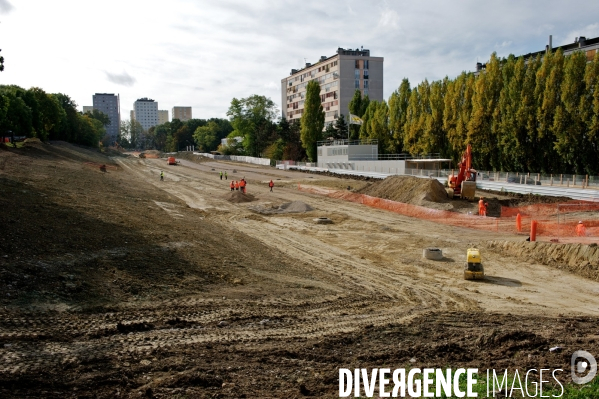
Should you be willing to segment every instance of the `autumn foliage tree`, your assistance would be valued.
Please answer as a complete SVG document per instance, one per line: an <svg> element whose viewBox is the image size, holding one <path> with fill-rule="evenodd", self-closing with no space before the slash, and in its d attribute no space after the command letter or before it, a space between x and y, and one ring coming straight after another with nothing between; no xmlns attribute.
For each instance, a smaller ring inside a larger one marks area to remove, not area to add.
<svg viewBox="0 0 599 399"><path fill-rule="evenodd" d="M307 84L306 91L306 97L304 105L304 112L301 118L301 138L302 144L310 161L313 162L317 160L317 142L322 139L322 132L323 132L325 116L321 102L320 95L320 85L317 80L312 80Z"/></svg>

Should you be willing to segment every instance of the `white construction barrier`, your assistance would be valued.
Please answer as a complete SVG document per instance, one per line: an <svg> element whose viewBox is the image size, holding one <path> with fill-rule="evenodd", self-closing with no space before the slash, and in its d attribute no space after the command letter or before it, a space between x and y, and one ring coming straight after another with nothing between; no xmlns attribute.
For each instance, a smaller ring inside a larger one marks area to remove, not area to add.
<svg viewBox="0 0 599 399"><path fill-rule="evenodd" d="M208 153L200 153L194 152L194 155L199 155L213 159L218 160L225 160L239 162L254 164L268 166L270 166L270 159L245 156L225 155L216 155Z"/></svg>

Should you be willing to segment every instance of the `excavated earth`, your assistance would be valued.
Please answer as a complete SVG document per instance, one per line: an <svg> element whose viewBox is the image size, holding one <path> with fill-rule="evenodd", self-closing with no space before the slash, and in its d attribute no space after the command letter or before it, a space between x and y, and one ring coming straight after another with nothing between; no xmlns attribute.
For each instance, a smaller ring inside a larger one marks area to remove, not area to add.
<svg viewBox="0 0 599 399"><path fill-rule="evenodd" d="M297 184L340 185L338 178L247 165L208 161L167 166L165 160L107 155L57 141L51 144L29 143L21 149L0 148L0 397L89 398L140 397L171 398L274 398L337 397L339 368L470 367L503 369L560 368L568 371L571 352L582 349L599 356L597 250L594 246L525 243L521 237L440 225L297 190ZM479 282L464 281L461 275L467 247L481 247L487 278ZM227 170L230 179L246 178L252 203L229 201L229 181L219 180L218 171ZM422 248L440 247L445 257L440 263L422 258ZM298 211L257 215L251 207L279 209L281 204ZM313 224L317 217L329 217L334 224ZM341 184L361 187L361 182L343 180ZM266 183L272 178L276 183L272 194ZM165 181L159 181L160 169L165 171Z"/></svg>

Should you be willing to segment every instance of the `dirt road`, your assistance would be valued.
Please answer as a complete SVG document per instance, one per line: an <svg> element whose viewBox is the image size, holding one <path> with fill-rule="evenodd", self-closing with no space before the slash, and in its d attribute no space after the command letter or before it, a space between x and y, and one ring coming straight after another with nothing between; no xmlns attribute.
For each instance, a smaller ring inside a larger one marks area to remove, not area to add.
<svg viewBox="0 0 599 399"><path fill-rule="evenodd" d="M466 249L473 244L483 249L490 240L522 240L522 237L450 227L298 191L297 184L340 185L336 178L241 165L184 162L170 167L162 159L112 158L62 143L18 150L0 150L1 203L6 211L0 218L7 234L2 239L0 265L3 308L0 329L0 392L4 396L42 395L46 397L86 396L215 397L277 397L336 396L338 367L376 367L385 363L403 367L411 357L430 367L447 365L509 367L530 364L568 365L568 356L548 352L549 345L599 352L596 336L599 283L525 258L510 257L496 249L482 250L487 279L479 283L462 280ZM218 178L221 167L228 170L229 180L245 177L255 202L238 204L225 201L229 182ZM316 209L307 213L262 215L250 208L271 207L298 200ZM439 263L421 258L425 247L442 248L445 259ZM101 162L116 166L106 174L84 162ZM316 217L330 217L333 225L314 224ZM274 192L270 194L266 181L275 180ZM158 179L162 169L166 180Z"/></svg>

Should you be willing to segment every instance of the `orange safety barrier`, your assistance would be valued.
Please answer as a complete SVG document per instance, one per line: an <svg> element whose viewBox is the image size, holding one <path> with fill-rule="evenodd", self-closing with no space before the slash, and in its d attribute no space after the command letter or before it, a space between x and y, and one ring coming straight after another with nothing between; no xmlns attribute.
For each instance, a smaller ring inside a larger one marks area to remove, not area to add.
<svg viewBox="0 0 599 399"><path fill-rule="evenodd" d="M398 202L347 191L336 190L313 186L302 186L298 184L298 190L361 204L375 208L389 211L406 216L427 220L446 225L515 234L530 230L533 218L536 222L535 232L537 237L542 236L549 237L553 240L577 236L576 229L579 220L584 221L587 238L594 237L599 237L599 212L592 212L599 209L599 204L593 202L575 201L560 204L560 213L557 213L558 204L541 204L514 208L502 207L501 217L484 217L473 214L468 214L442 210L438 210L416 205ZM578 213L574 208L578 208Z"/></svg>
<svg viewBox="0 0 599 399"><path fill-rule="evenodd" d="M528 216L535 215L554 215L558 210L558 205L560 213L567 213L578 212L582 207L586 211L599 211L599 202L592 202L577 200L572 200L561 203L545 204L536 204L518 207L511 207L501 206L501 217L517 216L518 213Z"/></svg>

